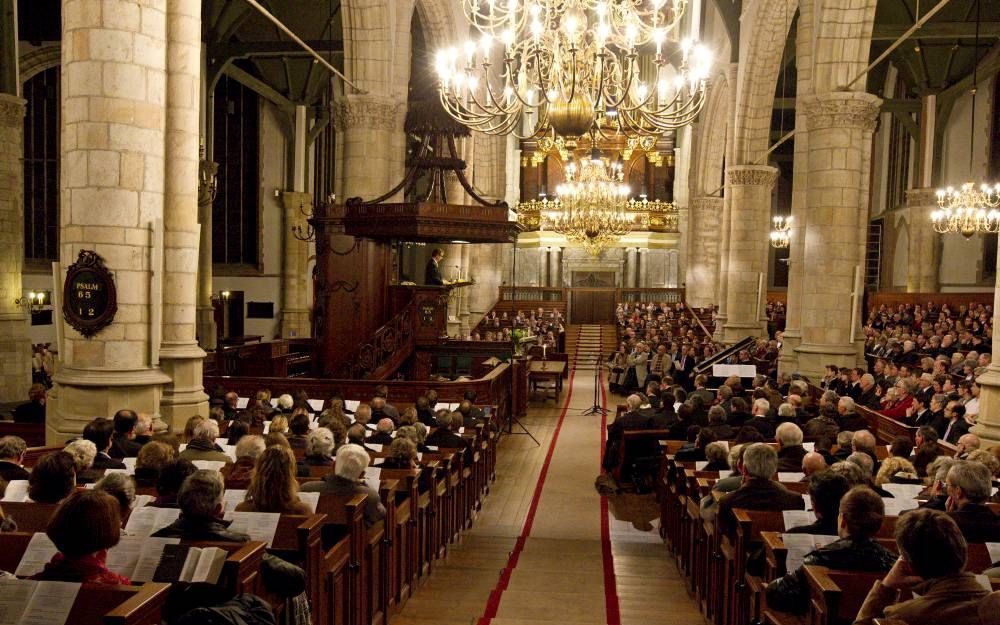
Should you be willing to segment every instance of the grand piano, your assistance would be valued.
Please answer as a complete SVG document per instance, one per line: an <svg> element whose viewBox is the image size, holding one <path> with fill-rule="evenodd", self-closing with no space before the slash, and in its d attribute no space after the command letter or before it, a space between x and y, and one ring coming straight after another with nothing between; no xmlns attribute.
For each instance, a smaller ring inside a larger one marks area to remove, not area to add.
<svg viewBox="0 0 1000 625"><path fill-rule="evenodd" d="M745 349L749 350L756 341L756 337L747 337L737 343L717 353L710 358L698 364L692 372L692 377L703 373L709 376L707 388L714 389L719 387L731 373L725 373L717 369L716 365L722 365L726 360L735 355L741 350ZM744 382L744 388L751 388L752 379L756 374L756 367L753 375L744 375L749 372L749 368L743 372L737 373ZM731 365L735 367L739 365Z"/></svg>

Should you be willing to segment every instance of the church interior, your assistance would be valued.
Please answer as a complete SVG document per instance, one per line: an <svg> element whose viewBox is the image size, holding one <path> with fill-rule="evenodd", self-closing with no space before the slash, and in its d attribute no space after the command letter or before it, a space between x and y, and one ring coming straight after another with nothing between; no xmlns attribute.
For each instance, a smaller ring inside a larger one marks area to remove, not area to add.
<svg viewBox="0 0 1000 625"><path fill-rule="evenodd" d="M1000 1L974 0L0 0L0 622L87 625L432 625L1000 625L1000 365L992 362L1000 224Z"/></svg>

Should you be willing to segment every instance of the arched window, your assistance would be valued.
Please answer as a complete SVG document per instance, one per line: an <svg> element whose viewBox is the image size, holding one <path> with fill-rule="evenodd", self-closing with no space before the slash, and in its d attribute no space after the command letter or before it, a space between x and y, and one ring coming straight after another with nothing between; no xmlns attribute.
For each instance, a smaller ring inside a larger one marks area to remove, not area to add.
<svg viewBox="0 0 1000 625"><path fill-rule="evenodd" d="M46 262L58 259L59 199L59 147L60 69L57 65L37 74L24 83L23 95L27 102L24 123L23 165L24 171L24 247L26 260Z"/></svg>
<svg viewBox="0 0 1000 625"><path fill-rule="evenodd" d="M224 75L218 82L215 91L213 160L218 163L218 191L213 206L212 226L213 240L213 263L258 267L260 255L259 250L259 139L260 135L259 96L250 89Z"/></svg>

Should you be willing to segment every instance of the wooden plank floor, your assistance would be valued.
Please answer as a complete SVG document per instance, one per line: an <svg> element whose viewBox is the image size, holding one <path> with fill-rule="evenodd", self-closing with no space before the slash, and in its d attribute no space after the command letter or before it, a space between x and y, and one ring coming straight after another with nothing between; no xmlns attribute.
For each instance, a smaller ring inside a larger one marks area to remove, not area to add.
<svg viewBox="0 0 1000 625"><path fill-rule="evenodd" d="M581 415L592 404L593 378L581 371L565 389L558 407L553 401L532 403L524 423L542 445L538 447L525 435L504 436L500 444L496 480L474 525L449 552L390 622L394 625L518 625L631 624L701 625L704 621L659 536L656 521L637 528L631 521L615 519L616 506L612 503L606 533L602 536L601 499L594 487L602 442L601 415ZM567 394L572 393L550 461L532 523L516 561L500 589L498 584L524 526ZM603 539L608 540L610 557L606 562Z"/></svg>

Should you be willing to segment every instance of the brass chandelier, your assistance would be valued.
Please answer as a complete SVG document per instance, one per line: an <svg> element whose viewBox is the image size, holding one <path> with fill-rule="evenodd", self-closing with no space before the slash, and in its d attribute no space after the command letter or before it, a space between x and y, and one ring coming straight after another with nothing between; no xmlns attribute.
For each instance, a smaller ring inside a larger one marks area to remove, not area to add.
<svg viewBox="0 0 1000 625"><path fill-rule="evenodd" d="M790 241L790 232L792 225L793 218L790 214L789 216L777 216L773 217L773 228L770 234L770 240L771 246L777 249L781 249L789 247Z"/></svg>
<svg viewBox="0 0 1000 625"><path fill-rule="evenodd" d="M497 135L511 134L521 138L548 134L565 137L571 149L578 138L594 131L604 138L616 135L637 136L659 135L691 123L703 106L712 56L707 48L689 39L676 43L676 29L688 0L463 0L464 15L480 35L479 41L467 41L463 47L440 50L436 59L441 104L452 117L474 130Z"/></svg>
<svg viewBox="0 0 1000 625"><path fill-rule="evenodd" d="M937 233L959 233L968 238L978 233L1000 233L1000 213L996 210L1000 205L1000 182L994 185L982 184L977 190L975 182L966 182L958 189L951 187L940 189L936 192L939 209L932 212L931 217L932 226ZM974 171L974 163L976 128L975 124L978 83L979 48L981 17L981 0L976 1L975 57L973 65L972 104L970 120L969 169L971 175Z"/></svg>
<svg viewBox="0 0 1000 625"><path fill-rule="evenodd" d="M578 162L572 161L565 167L566 181L556 187L557 198L550 200L546 198L521 204L517 207L520 214L538 220L537 226L544 230L550 230L563 235L569 242L579 244L592 256L598 256L602 250L614 245L623 236L631 232L636 224L638 210L647 215L650 209L648 200L629 200L630 189L623 181L623 167L620 162L606 160L595 150L590 158Z"/></svg>

